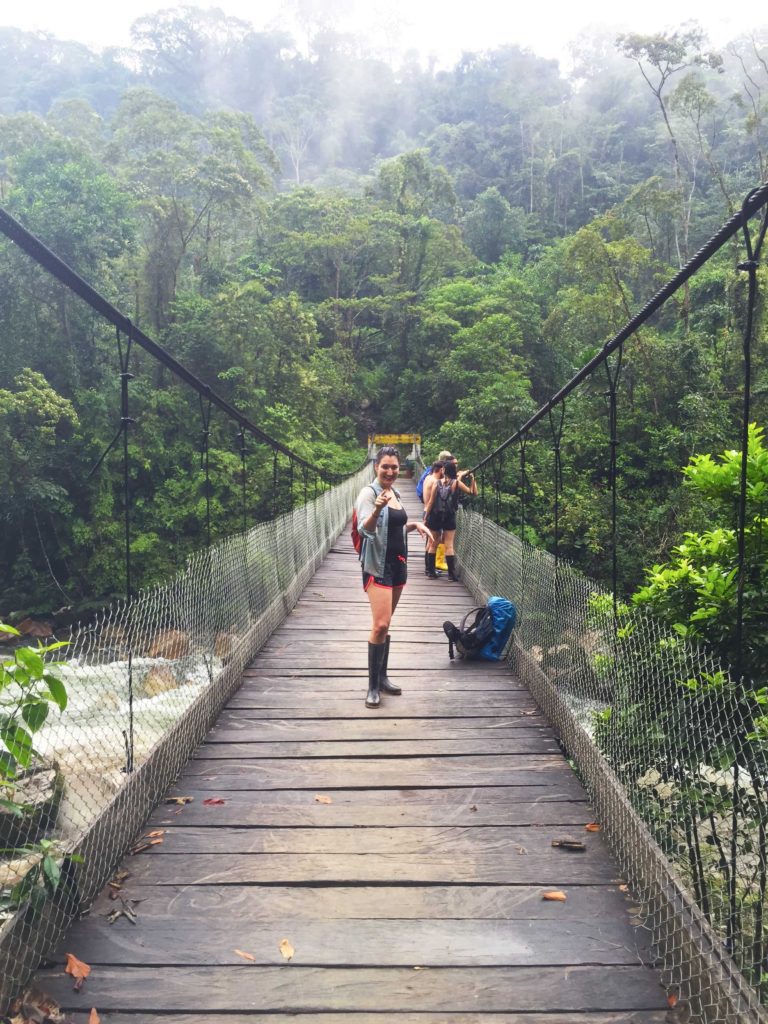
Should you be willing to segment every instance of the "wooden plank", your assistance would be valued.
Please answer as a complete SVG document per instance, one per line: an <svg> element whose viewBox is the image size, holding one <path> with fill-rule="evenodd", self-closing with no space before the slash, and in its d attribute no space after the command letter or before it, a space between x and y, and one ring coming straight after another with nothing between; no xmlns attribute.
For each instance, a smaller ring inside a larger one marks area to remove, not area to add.
<svg viewBox="0 0 768 1024"><path fill-rule="evenodd" d="M259 661L265 671L273 671L293 667L321 667L335 670L353 668L367 669L367 645L363 643L356 643L343 650L337 650L318 646L309 650L290 652L265 652ZM417 669L435 669L435 660L437 656L432 650L424 649L423 645L404 651L402 645L392 645L392 665L395 670L402 664ZM450 662L447 655L447 641L445 641L446 654L444 671L457 673L461 671L469 681L472 677L471 665L479 678L486 670L482 662Z"/></svg>
<svg viewBox="0 0 768 1024"><path fill-rule="evenodd" d="M353 854L205 854L161 856L151 853L132 858L130 870L133 878L145 884L196 885L231 883L236 884L389 884L472 884L541 885L543 889L560 889L572 885L595 885L605 881L609 869L604 858L598 860L575 856L521 855L505 852L497 853L466 854L459 858L434 854L428 858L418 859L411 855L381 853L374 856Z"/></svg>
<svg viewBox="0 0 768 1024"><path fill-rule="evenodd" d="M667 1018L664 1011L621 1011L607 1014L590 1012L586 1015L571 1010L567 1015L545 1013L505 1014L493 1014L493 1024L663 1024ZM375 1024L382 1024L381 1015L374 1012L370 1014L356 1013L352 1021L348 1014L280 1014L281 1021L298 1024ZM387 1024L446 1024L446 1014L400 1013L388 1013ZM144 1013L141 1024L200 1024L200 1015L170 1014L157 1015ZM451 1013L450 1024L489 1024L488 1015L464 1014ZM236 1024L265 1024L267 1019L263 1014L237 1013ZM119 1014L109 1014L103 1024L136 1024L136 1016ZM229 1015L206 1013L205 1024L233 1024L233 1018Z"/></svg>
<svg viewBox="0 0 768 1024"><path fill-rule="evenodd" d="M333 701L325 697L315 699L314 706L298 708L248 708L247 703L242 707L236 702L230 702L228 711L221 716L221 721L229 721L238 717L266 720L287 718L325 720L359 718L369 721L375 718L411 718L430 719L430 709L433 714L438 713L440 717L463 719L488 718L488 710L478 707L435 708L423 702L417 707L415 701L404 701L396 696L384 697L380 706L373 711L364 706L364 693L361 687L360 699L343 702ZM543 722L542 717L533 704L522 698L516 704L510 699L510 703L520 714Z"/></svg>
<svg viewBox="0 0 768 1024"><path fill-rule="evenodd" d="M207 737L212 743L232 736L244 740L254 737L276 740L326 740L337 738L351 741L378 740L479 740L475 748L480 752L490 737L504 739L534 732L540 736L552 737L551 729L540 716L520 714L513 716L481 717L464 720L460 718L411 719L381 718L376 715L337 722L326 720L275 719L263 720L257 716L247 717L243 712L225 711Z"/></svg>
<svg viewBox="0 0 768 1024"><path fill-rule="evenodd" d="M192 781L201 790L235 790L304 789L321 790L354 788L433 788L439 786L500 786L557 785L578 792L579 784L562 760L548 755L531 755L516 760L504 756L423 758L358 758L353 765L343 759L317 759L310 762L251 759L212 762L201 760L189 762L185 769L183 779Z"/></svg>
<svg viewBox="0 0 768 1024"><path fill-rule="evenodd" d="M294 966L262 967L245 963L236 966L188 967L160 971L155 967L102 967L88 977L86 993L73 994L72 979L61 970L40 973L46 990L67 1013L95 1005L101 1013L117 1010L206 1014L211 1010L230 1013L257 1012L374 1012L380 1014L412 1011L415 1001L423 1012L446 1013L540 1012L545 1001L548 1011L594 1013L615 1010L661 1010L664 1000L655 972L639 966L616 966L608 970L603 966L464 968L433 968L415 972L412 968L323 968Z"/></svg>
<svg viewBox="0 0 768 1024"><path fill-rule="evenodd" d="M279 919L327 921L360 920L462 920L543 921L556 924L572 921L592 922L629 920L632 905L616 885L576 886L570 888L566 904L542 900L539 886L461 886L301 886L209 885L201 886L145 885L130 877L124 884L125 897L139 901L136 908L140 928L149 929L154 919L178 914L180 918L198 915L198 919L239 917L254 922ZM91 918L112 913L116 905L110 895L102 893L88 917L78 925L85 931Z"/></svg>
<svg viewBox="0 0 768 1024"><path fill-rule="evenodd" d="M596 1014L589 1010L586 1015L576 1011L570 1011L566 1014L534 1013L493 1014L493 1024L663 1024L667 1018L665 1011L622 1011ZM355 1013L354 1018L350 1018L349 1014L292 1014L279 1014L280 1020L290 1024L382 1024L381 1014L374 1012L370 1014ZM445 1013L391 1013L387 1015L386 1024L447 1024ZM166 1014L158 1015L144 1013L140 1024L201 1024L199 1014ZM489 1024L488 1015L450 1013L450 1024ZM265 1024L267 1018L261 1013L238 1012L235 1024ZM104 1024L137 1024L135 1014L110 1013ZM222 1015L206 1012L205 1024L234 1024L232 1016L228 1014Z"/></svg>
<svg viewBox="0 0 768 1024"><path fill-rule="evenodd" d="M318 921L280 917L278 921L210 918L201 929L199 913L186 916L174 913L164 918L154 917L151 929L121 919L111 926L103 916L90 921L86 928L76 924L65 944L67 950L75 946L78 958L96 967L104 964L134 966L157 964L165 967L239 965L245 960L235 950L246 951L255 965L280 965L285 962L280 950L280 941L287 937L294 949L290 966L378 967L386 947L388 966L459 967L519 967L540 964L545 955L548 965L636 965L649 951L627 942L627 927L625 921L602 921L598 927L592 922L558 920L555 913L549 921L386 920ZM185 935L183 944L178 942L179 931ZM636 932L637 939L648 933Z"/></svg>
<svg viewBox="0 0 768 1024"><path fill-rule="evenodd" d="M324 670L308 668L287 670L278 674L253 673L245 677L240 692L246 696L252 688L261 693L294 692L299 685L308 692L314 687L324 693L328 690L333 692L347 690L359 693L367 680L367 670L359 669L346 671L340 674L331 674ZM466 692L466 681L461 678L448 678L446 674L431 670L413 671L407 668L397 670L397 681L407 683L408 689L431 691L437 689L441 692ZM494 676L473 681L473 690L480 693L491 692L527 692L526 688L512 677Z"/></svg>
<svg viewBox="0 0 768 1024"><path fill-rule="evenodd" d="M414 791L410 798L393 804L382 800L381 795L360 791L364 802L347 799L348 793L333 791L330 804L317 803L312 792L275 790L255 795L249 791L227 793L223 805L205 805L203 801L212 796L211 792L193 789L181 784L174 790L178 795L192 796L193 802L182 807L161 804L149 819L153 827L181 822L191 825L241 827L303 826L310 827L444 825L457 824L471 826L563 825L581 828L593 816L582 791L576 799L566 800L557 789L541 791L536 800L531 800L532 790L511 788L507 800L477 796L475 803L471 796L483 790L452 790L453 794L469 794L468 798L449 803L442 800L419 802L411 797L415 794L437 791ZM290 799L298 795L302 802Z"/></svg>
<svg viewBox="0 0 768 1024"><path fill-rule="evenodd" d="M472 740L410 740L303 742L268 742L252 739L247 742L235 742L236 733L229 739L218 737L213 740L209 739L194 755L197 760L252 758L306 759L313 758L343 758L347 761L362 757L385 757L465 755L470 756L476 753L477 743ZM510 756L508 757L560 752L554 738L523 733L515 738L485 741L483 745L485 753Z"/></svg>
<svg viewBox="0 0 768 1024"><path fill-rule="evenodd" d="M221 825L215 828L186 825L173 825L165 829L163 841L148 852L152 856L210 853L276 853L381 854L412 854L424 859L433 855L461 857L489 853L499 853L507 857L526 855L551 856L554 863L587 858L602 861L610 872L612 861L599 836L572 829L491 826L487 827L446 826L442 827L350 827L241 828ZM566 837L582 842L586 849L580 853L552 846L552 842Z"/></svg>
<svg viewBox="0 0 768 1024"><path fill-rule="evenodd" d="M497 710L505 714L512 708L521 708L534 711L535 705L529 694L523 692L441 693L422 691L403 696L398 702L408 709L409 713L424 717L438 712L443 715L480 712L487 716ZM363 703L367 686L361 685L357 692L302 691L297 689L275 694L252 689L247 692L240 692L230 703L230 708L260 710L265 709L284 708L291 711L311 709L316 715L320 699L329 716L336 717L343 715L350 709Z"/></svg>

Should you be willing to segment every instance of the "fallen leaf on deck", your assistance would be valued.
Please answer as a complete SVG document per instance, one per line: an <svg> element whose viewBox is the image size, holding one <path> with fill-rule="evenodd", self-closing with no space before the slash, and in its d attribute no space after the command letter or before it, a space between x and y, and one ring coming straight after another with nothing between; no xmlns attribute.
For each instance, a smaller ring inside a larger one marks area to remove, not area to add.
<svg viewBox="0 0 768 1024"><path fill-rule="evenodd" d="M95 1008L92 1008L89 1017L88 1024L101 1024L101 1019Z"/></svg>
<svg viewBox="0 0 768 1024"><path fill-rule="evenodd" d="M625 893L629 891L629 886L626 884L620 884L618 887L619 891Z"/></svg>
<svg viewBox="0 0 768 1024"><path fill-rule="evenodd" d="M187 796L180 796L178 797L172 797L166 798L165 803L170 804L176 804L185 805L189 803L193 802L194 798Z"/></svg>
<svg viewBox="0 0 768 1024"><path fill-rule="evenodd" d="M282 939L279 944L279 950L284 959L289 960L293 957L295 952L294 948L288 939Z"/></svg>
<svg viewBox="0 0 768 1024"><path fill-rule="evenodd" d="M239 956L249 961L255 962L255 957L251 954L247 952L238 949L234 949L234 953Z"/></svg>
<svg viewBox="0 0 768 1024"><path fill-rule="evenodd" d="M165 829L158 829L150 832L146 834L143 838L148 839L165 835Z"/></svg>
<svg viewBox="0 0 768 1024"><path fill-rule="evenodd" d="M88 975L91 973L91 966L83 962L70 953L66 953L66 960L65 973L70 974L75 980L74 990L79 992Z"/></svg>
<svg viewBox="0 0 768 1024"><path fill-rule="evenodd" d="M550 901L557 901L564 902L567 900L567 896L565 892L557 890L542 892L542 899Z"/></svg>
<svg viewBox="0 0 768 1024"><path fill-rule="evenodd" d="M585 830L589 832L600 832L602 827L599 823L595 822L591 822L585 825Z"/></svg>
<svg viewBox="0 0 768 1024"><path fill-rule="evenodd" d="M527 850L524 846L517 844L513 844L515 848L518 855L527 855Z"/></svg>
<svg viewBox="0 0 768 1024"><path fill-rule="evenodd" d="M330 796L323 794L319 794L314 797L315 802L323 804L332 804L332 799Z"/></svg>
<svg viewBox="0 0 768 1024"><path fill-rule="evenodd" d="M203 800L203 804L207 806L220 805L224 805L226 802L224 798L208 798Z"/></svg>
<svg viewBox="0 0 768 1024"><path fill-rule="evenodd" d="M667 1005L670 1007L674 1007L678 1003L679 997L675 992L670 992L667 998Z"/></svg>
<svg viewBox="0 0 768 1024"><path fill-rule="evenodd" d="M472 812L476 812L478 808L477 809L477 805L473 805L475 804L471 805L470 804L469 810Z"/></svg>

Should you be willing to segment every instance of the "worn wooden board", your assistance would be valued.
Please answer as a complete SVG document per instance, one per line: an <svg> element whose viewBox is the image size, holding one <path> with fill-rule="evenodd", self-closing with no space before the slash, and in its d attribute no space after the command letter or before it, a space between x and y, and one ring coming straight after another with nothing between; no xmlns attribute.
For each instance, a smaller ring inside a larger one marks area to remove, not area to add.
<svg viewBox="0 0 768 1024"><path fill-rule="evenodd" d="M382 717L377 714L359 718L333 719L319 718L312 720L277 718L266 719L246 712L226 710L208 736L212 742L240 732L269 739L325 740L335 738L353 741L371 740L470 739L481 741L493 738L508 738L519 734L520 730L537 730L537 734L552 737L552 731L540 714L518 713L513 715L487 716L472 718L410 718ZM485 750L483 742L477 742L476 751ZM240 735L238 741L246 738Z"/></svg>
<svg viewBox="0 0 768 1024"><path fill-rule="evenodd" d="M361 758L352 762L331 758L308 761L251 759L210 761L196 760L188 763L183 776L184 780L193 780L197 788L214 790L271 789L333 789L381 787L402 788L448 786L555 785L577 791L578 784L561 760L548 755L532 755L513 760L500 755L496 757L392 758Z"/></svg>
<svg viewBox="0 0 768 1024"><path fill-rule="evenodd" d="M176 912L164 918L154 917L151 929L140 929L123 918L111 925L104 917L91 920L87 928L75 926L68 940L67 950L75 944L78 957L93 966L105 964L183 966L239 965L244 962L262 965L280 965L286 962L280 950L281 939L288 938L293 948L291 966L379 967L383 948L389 949L388 966L463 967L531 966L539 963L541 949L547 947L549 965L636 965L648 950L629 942L624 921L587 922L557 920L555 913L549 921L386 920L320 921L286 918L252 921L238 915L234 919L208 918L205 928L199 928L199 914L183 916ZM177 939L180 931L186 936L182 945ZM635 936L642 941L644 933L638 931Z"/></svg>
<svg viewBox="0 0 768 1024"><path fill-rule="evenodd" d="M424 716L439 710L441 715L480 713L487 716L496 711L504 713L511 708L519 707L534 710L536 706L528 693L523 691L471 693L463 692L438 693L424 689L408 693L407 705L410 714L420 713ZM229 706L233 709L267 710L281 708L293 711L310 709L317 715L319 702L330 718L358 707L364 707L365 689L362 685L357 692L301 691L297 689L279 693L262 693L255 690L238 693ZM394 702L399 698L391 696L385 706L396 712ZM365 709L370 716L370 709Z"/></svg>
<svg viewBox="0 0 768 1024"><path fill-rule="evenodd" d="M582 792L581 799L567 799L557 789L540 791L534 801L530 789L509 787L507 800L484 797L482 790L469 790L469 799L465 799L463 790L450 791L457 796L453 803L442 800L419 802L411 798L394 803L375 798L366 790L360 791L363 801L349 800L344 792L319 793L278 790L255 794L249 791L227 792L223 804L205 805L203 801L216 795L208 791L200 791L180 784L174 791L175 795L191 797L193 802L182 807L162 803L149 819L151 827L182 823L210 827L338 827L431 825L436 826L458 824L477 828L490 825L517 825L581 827L593 816ZM315 795L330 799L330 803L316 802ZM472 793L480 793L473 802Z"/></svg>
<svg viewBox="0 0 768 1024"><path fill-rule="evenodd" d="M461 755L472 756L476 750L476 741L463 739L449 740L444 739L359 741L271 742L252 739L248 742L228 742L219 738L204 745L195 753L195 759L208 760L250 758L268 758L291 759L327 758L394 757ZM484 750L489 754L517 756L559 752L559 748L551 736L522 733L513 738L484 740Z"/></svg>
<svg viewBox="0 0 768 1024"><path fill-rule="evenodd" d="M316 699L313 706L285 708L250 708L247 701L229 704L229 710L222 715L220 721L227 722L237 718L243 719L256 718L263 721L278 719L309 719L325 721L360 718L370 723L373 714L376 718L410 718L429 719L436 713L440 717L462 719L487 718L492 710L478 705L447 707L435 700L420 700L410 696L405 701L397 697L385 697L380 706L373 711L365 707L364 701L365 693L362 688L358 700L340 701L325 697ZM529 697L523 695L511 696L506 709L521 716L544 721Z"/></svg>
<svg viewBox="0 0 768 1024"><path fill-rule="evenodd" d="M138 901L136 909L141 927L147 928L156 918L178 915L180 919L197 915L199 920L240 917L251 922L280 919L325 921L350 920L462 920L543 921L555 926L572 921L579 922L626 921L632 918L633 905L617 885L575 886L569 890L567 903L543 901L540 886L471 885L431 886L292 886L223 885L187 886L145 885L130 877L123 882L122 891L126 898ZM91 912L91 918L112 913L117 907L111 891L100 896ZM89 927L89 918L85 918L76 926L84 931Z"/></svg>
<svg viewBox="0 0 768 1024"><path fill-rule="evenodd" d="M454 826L432 827L350 827L243 828L219 826L215 828L173 824L164 829L163 842L154 846L146 854L150 856L209 853L266 853L378 854L410 854L425 857L434 853L456 857L497 852L504 857L532 855L553 857L553 864L583 858L611 865L610 857L599 835L588 834L584 829L565 829L558 827L482 827ZM569 838L584 844L584 852L570 851L563 847L553 847L551 842Z"/></svg>
<svg viewBox="0 0 768 1024"><path fill-rule="evenodd" d="M233 854L223 848L219 853L169 856L143 855L132 858L130 870L133 878L146 884L199 885L228 883L235 884L385 884L467 884L540 885L544 888L555 889L582 884L594 885L607 881L612 868L602 859L573 856L519 855L515 852L463 854L459 857L436 853L421 858L411 855L381 853L373 855L359 854Z"/></svg>
<svg viewBox="0 0 768 1024"><path fill-rule="evenodd" d="M663 994L655 972L641 966L598 966L459 968L328 968L291 965L262 967L244 962L236 966L188 966L181 968L106 966L90 974L83 993L73 993L71 977L58 970L44 973L47 990L66 1012L94 1005L100 1010L165 1011L206 1014L210 1011L237 1013L260 1011L318 1013L327 1011L393 1013L419 1010L434 1013L561 1012L597 1013L609 1010L657 1010L663 1006Z"/></svg>
<svg viewBox="0 0 768 1024"><path fill-rule="evenodd" d="M493 1015L493 1024L665 1024L666 1015L665 1011L622 1011L606 1014L589 1011L585 1014L575 1011L570 1011L566 1014L534 1013L514 1014L502 1013ZM382 1024L381 1014L356 1013L352 1019L349 1014L280 1014L280 1020L288 1024L374 1024ZM388 1012L385 1024L447 1024L445 1014ZM140 1024L200 1024L200 1015L165 1014L161 1016L144 1013ZM487 1015L452 1013L449 1018L450 1024L490 1024ZM108 1013L101 1017L102 1024L137 1024L136 1016L119 1013ZM267 1018L261 1013L247 1013L239 1012L234 1020L239 1024L266 1024ZM233 1016L207 1013L205 1017L205 1024L234 1024Z"/></svg>

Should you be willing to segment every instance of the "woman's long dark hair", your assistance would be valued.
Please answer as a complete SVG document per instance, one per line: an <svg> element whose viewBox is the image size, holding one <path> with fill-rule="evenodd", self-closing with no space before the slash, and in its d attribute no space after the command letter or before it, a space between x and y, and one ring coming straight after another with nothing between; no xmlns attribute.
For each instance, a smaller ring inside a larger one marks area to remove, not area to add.
<svg viewBox="0 0 768 1024"><path fill-rule="evenodd" d="M455 462L451 461L446 461L444 465L445 469L445 477L451 480L457 480L457 467Z"/></svg>

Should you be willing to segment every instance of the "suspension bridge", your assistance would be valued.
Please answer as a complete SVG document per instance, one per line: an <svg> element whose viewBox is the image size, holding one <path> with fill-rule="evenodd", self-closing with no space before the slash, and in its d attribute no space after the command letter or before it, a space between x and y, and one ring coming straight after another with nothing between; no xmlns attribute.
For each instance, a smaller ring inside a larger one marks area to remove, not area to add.
<svg viewBox="0 0 768 1024"><path fill-rule="evenodd" d="M363 707L368 611L346 525L355 495L372 474L367 464L350 477L319 479L315 467L259 430L152 341L2 210L0 230L117 328L121 385L118 431L111 447L129 459L131 348L140 345L201 397L204 471L211 410L237 425L245 467L245 434L265 445L289 468L291 501L271 519L204 548L167 584L134 594L130 582L130 477L125 467L126 596L74 635L61 674L71 698L65 714L40 730L35 745L59 775L54 795L18 841L18 857L2 864L4 887L23 894L0 923L0 1009L113 1024L284 1019L421 1021L628 1024L765 1021L766 769L746 739L755 731L747 685L736 665L729 684L733 758L726 766L701 760L706 743L682 747L678 738L710 730L713 702L690 700L690 684L719 670L705 650L667 642L659 626L635 610L618 624L615 549L612 590L603 593L558 556L535 548L493 523L487 504L460 512L457 549L463 584L423 578L418 547L411 551L410 583L395 617L390 667L404 691L375 712ZM609 424L615 541L616 389L622 345L706 260L739 232L744 233L750 304L746 318L744 448L750 409L749 351L768 188L763 186L670 283L516 434L474 468L490 492L500 486L494 472L507 448L518 447L525 494L525 441L547 417L553 432L555 509L560 499L562 403L599 365L609 368ZM503 663L449 662L441 626L494 593L518 606L519 623ZM39 836L52 843L60 875L54 891L23 889L23 879L40 864ZM638 750L618 720L657 737L653 759ZM419 508L410 482L402 480L407 509ZM746 487L742 479L740 526L745 529Z"/></svg>

